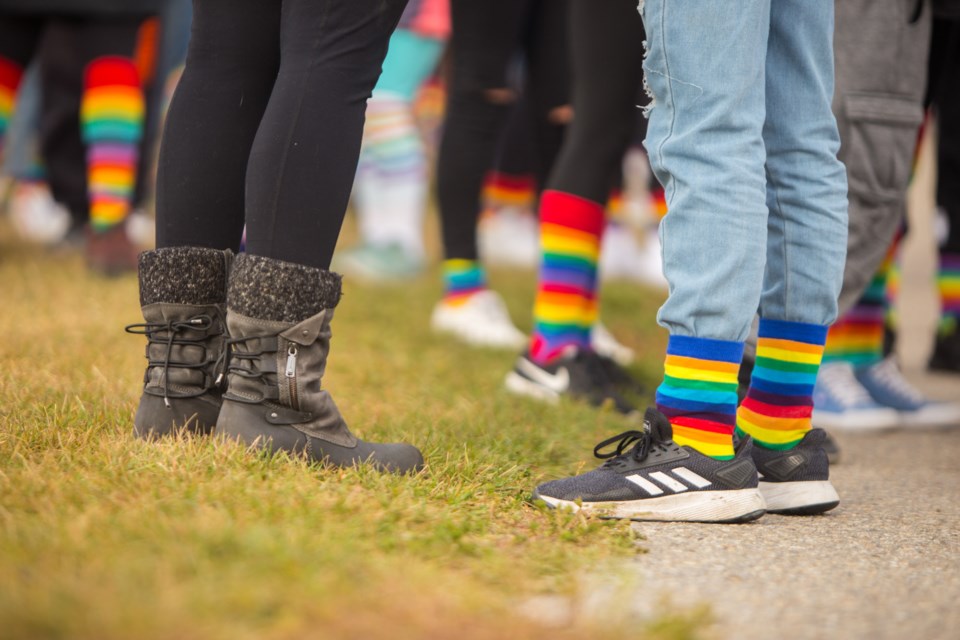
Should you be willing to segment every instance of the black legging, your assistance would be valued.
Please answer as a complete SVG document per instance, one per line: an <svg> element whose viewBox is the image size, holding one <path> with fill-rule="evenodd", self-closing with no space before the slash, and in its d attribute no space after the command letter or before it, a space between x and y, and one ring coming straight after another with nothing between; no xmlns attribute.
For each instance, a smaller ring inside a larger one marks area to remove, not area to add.
<svg viewBox="0 0 960 640"><path fill-rule="evenodd" d="M488 92L509 87L508 72L513 58L522 51L526 60L524 93L529 101L534 137L537 149L535 171L542 185L552 166L562 140L563 127L550 118L551 111L568 103L565 34L566 0L451 0L452 34L451 41L452 69L443 137L439 148L437 178L444 250L446 258L477 259L476 224L480 209L480 196L484 175L492 166L498 140L513 102L498 100Z"/></svg>
<svg viewBox="0 0 960 640"><path fill-rule="evenodd" d="M634 0L570 0L570 45L572 64L572 92L574 117L546 188L571 194L602 204L606 202L609 193L622 179L621 171L623 156L636 134L638 105L647 102L642 89L643 25Z"/></svg>
<svg viewBox="0 0 960 640"><path fill-rule="evenodd" d="M0 55L23 67L38 60L40 69L41 109L39 124L40 154L43 160L45 176L55 200L68 208L76 226L84 223L89 217L86 146L81 136L80 117L84 70L93 59L105 56L134 57L140 28L150 16L132 14L79 16L38 14L3 14L0 18ZM141 171L137 183L138 193L142 184Z"/></svg>
<svg viewBox="0 0 960 640"><path fill-rule="evenodd" d="M928 102L932 104L937 114L938 139L937 150L938 177L936 191L936 201L938 206L944 209L948 218L948 234L941 246L941 253L960 254L960 20L934 19L930 62L929 91Z"/></svg>
<svg viewBox="0 0 960 640"><path fill-rule="evenodd" d="M161 146L157 182L157 247L198 246L219 249L237 249L246 220L248 253L328 269L344 216L358 160L366 101L378 79L390 36L398 22L407 0L244 0L195 0L193 23L185 70L171 104Z"/></svg>

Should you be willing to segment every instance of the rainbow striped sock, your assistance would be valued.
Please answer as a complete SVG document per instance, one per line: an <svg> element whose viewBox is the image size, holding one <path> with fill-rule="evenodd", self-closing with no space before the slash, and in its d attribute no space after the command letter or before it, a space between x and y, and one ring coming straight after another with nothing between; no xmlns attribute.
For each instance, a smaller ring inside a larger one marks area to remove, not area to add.
<svg viewBox="0 0 960 640"><path fill-rule="evenodd" d="M624 195L621 189L612 189L609 195L606 205L606 217L609 224L621 225L627 223L626 207Z"/></svg>
<svg viewBox="0 0 960 640"><path fill-rule="evenodd" d="M95 230L104 230L123 222L129 212L135 185L140 140L142 136L144 113L144 99L137 70L132 59L111 56L98 58L89 64L86 70L84 91L81 108L81 123L83 139L87 145L88 173L91 224Z"/></svg>
<svg viewBox="0 0 960 640"><path fill-rule="evenodd" d="M3 158L3 150L5 135L14 109L17 90L22 79L23 68L11 60L0 57L0 162Z"/></svg>
<svg viewBox="0 0 960 640"><path fill-rule="evenodd" d="M442 269L445 290L443 300L445 304L456 306L463 304L473 295L487 289L485 272L482 266L477 260L465 259L448 259L443 262Z"/></svg>
<svg viewBox="0 0 960 640"><path fill-rule="evenodd" d="M880 361L883 357L884 324L887 311L887 277L893 260L887 259L875 275L871 283L855 306L830 327L826 339L826 345L823 356L823 362L843 361L849 362L856 366L868 366Z"/></svg>
<svg viewBox="0 0 960 640"><path fill-rule="evenodd" d="M662 186L654 180L652 180L653 183L650 188L651 211L655 219L659 222L666 215L668 208L666 203L664 190Z"/></svg>
<svg viewBox="0 0 960 640"><path fill-rule="evenodd" d="M733 435L736 422L738 375L744 347L744 342L671 335L668 342L663 381L656 391L656 407L667 416L673 428L674 440L677 444L690 446L703 454L716 459L730 459L734 458Z"/></svg>
<svg viewBox="0 0 960 640"><path fill-rule="evenodd" d="M514 175L493 171L486 176L483 191L483 200L487 207L495 209L501 206L508 206L524 208L532 208L536 195L536 186L534 177L530 175Z"/></svg>
<svg viewBox="0 0 960 640"><path fill-rule="evenodd" d="M960 328L960 254L952 254L944 252L940 254L939 267L937 278L937 285L941 302L941 313L938 331L943 335L951 334Z"/></svg>
<svg viewBox="0 0 960 640"><path fill-rule="evenodd" d="M747 395L740 407L737 416L737 433L750 435L758 445L771 449L789 449L796 445L811 429L811 416L813 408L812 393L823 354L827 331L827 326L806 323L761 319L755 365Z"/></svg>
<svg viewBox="0 0 960 640"><path fill-rule="evenodd" d="M540 229L542 260L539 273L539 284L534 306L534 327L530 347L530 355L534 361L543 364L555 358L568 347L590 348L590 330L597 319L596 289L597 285L597 266L605 215L603 205L573 195L557 191L545 191L541 197L540 210Z"/></svg>

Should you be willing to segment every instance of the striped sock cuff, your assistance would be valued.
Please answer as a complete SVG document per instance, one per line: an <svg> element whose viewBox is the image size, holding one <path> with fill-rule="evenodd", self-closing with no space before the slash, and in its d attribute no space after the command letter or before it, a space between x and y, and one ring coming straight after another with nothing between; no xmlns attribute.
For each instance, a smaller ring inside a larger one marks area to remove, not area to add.
<svg viewBox="0 0 960 640"><path fill-rule="evenodd" d="M883 356L883 329L887 311L887 291L888 277L892 264L892 258L888 256L855 306L831 326L827 336L823 361L846 361L858 366L870 365L881 360Z"/></svg>
<svg viewBox="0 0 960 640"><path fill-rule="evenodd" d="M661 220L666 214L668 209L667 206L664 189L658 184L650 189L651 210L654 217L657 221Z"/></svg>
<svg viewBox="0 0 960 640"><path fill-rule="evenodd" d="M946 334L957 330L960 319L960 254L941 253L937 278L937 283L941 304L941 314L939 328L941 333Z"/></svg>
<svg viewBox="0 0 960 640"><path fill-rule="evenodd" d="M20 65L4 57L0 57L0 148L2 150L3 136L9 124L14 108L18 88L22 79L23 69Z"/></svg>
<svg viewBox="0 0 960 640"><path fill-rule="evenodd" d="M603 205L564 192L548 191L542 195L540 206L540 232L542 256L537 293L534 306L534 327L530 348L531 358L543 364L554 358L569 346L589 348L591 328L596 320L597 265L605 214Z"/></svg>
<svg viewBox="0 0 960 640"><path fill-rule="evenodd" d="M719 459L730 459L734 457L732 436L736 420L738 373L744 347L742 342L673 335L669 338L664 367L664 381L657 389L656 403L659 410L667 416L673 428L675 442L690 446L705 455Z"/></svg>
<svg viewBox="0 0 960 640"><path fill-rule="evenodd" d="M606 205L607 222L611 224L626 224L626 207L624 195L622 189L612 189L609 195Z"/></svg>
<svg viewBox="0 0 960 640"><path fill-rule="evenodd" d="M492 206L504 205L517 206L532 206L535 199L536 182L532 174L522 174L516 175L493 171L486 176L483 192L483 201Z"/></svg>
<svg viewBox="0 0 960 640"><path fill-rule="evenodd" d="M139 75L133 61L126 58L109 56L96 59L86 69L81 107L81 125L83 138L88 146L88 176L91 224L96 229L109 228L123 221L128 213L135 185L139 142L142 135L145 106Z"/></svg>
<svg viewBox="0 0 960 640"><path fill-rule="evenodd" d="M465 259L446 259L442 265L444 288L444 302L448 304L457 305L465 303L471 296L487 288L485 272L482 266L477 260Z"/></svg>
<svg viewBox="0 0 960 640"><path fill-rule="evenodd" d="M737 413L737 428L739 433L750 435L759 445L774 449L788 449L797 444L811 428L810 418L813 408L812 395L827 339L827 326L761 318L755 365L747 395Z"/></svg>

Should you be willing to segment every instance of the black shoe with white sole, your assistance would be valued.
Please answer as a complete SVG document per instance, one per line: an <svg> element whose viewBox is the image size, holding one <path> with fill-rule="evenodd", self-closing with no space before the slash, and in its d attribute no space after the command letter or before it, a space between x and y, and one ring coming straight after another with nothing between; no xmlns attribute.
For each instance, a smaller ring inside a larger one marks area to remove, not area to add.
<svg viewBox="0 0 960 640"><path fill-rule="evenodd" d="M647 521L677 521L736 523L754 521L765 513L765 502L758 488L758 474L751 456L752 441L748 438L740 440L732 460L718 460L703 455L691 447L678 445L672 441L672 428L666 417L654 408L646 411L643 431L628 431L600 443L594 450L596 457L608 460L599 468L578 476L548 482L537 487L533 496L553 508L580 510L602 517ZM615 445L611 453L602 450Z"/></svg>
<svg viewBox="0 0 960 640"><path fill-rule="evenodd" d="M759 488L766 501L768 512L790 515L809 515L823 513L839 505L839 496L829 480L829 463L826 449L827 435L822 429L813 428L794 448L786 450L774 450L755 445L752 451L753 460L760 476Z"/></svg>
<svg viewBox="0 0 960 640"><path fill-rule="evenodd" d="M608 374L599 356L592 351L572 347L546 365L537 364L528 354L519 356L512 371L506 376L505 385L510 392L552 402L564 396L585 400L596 407L609 403L617 412L628 415L636 412L636 408L620 394Z"/></svg>
<svg viewBox="0 0 960 640"><path fill-rule="evenodd" d="M609 380L616 390L625 394L642 395L647 393L647 388L630 373L630 371L618 363L612 358L596 353L598 362L602 367Z"/></svg>

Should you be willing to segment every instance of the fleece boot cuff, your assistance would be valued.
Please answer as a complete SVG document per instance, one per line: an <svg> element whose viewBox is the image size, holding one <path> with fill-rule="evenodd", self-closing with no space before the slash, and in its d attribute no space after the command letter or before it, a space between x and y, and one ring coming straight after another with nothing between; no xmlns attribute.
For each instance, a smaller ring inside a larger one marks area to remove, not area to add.
<svg viewBox="0 0 960 640"><path fill-rule="evenodd" d="M140 303L142 307L156 303L200 305L222 304L226 301L227 281L232 256L232 252L196 247L171 247L140 253L139 261Z"/></svg>
<svg viewBox="0 0 960 640"><path fill-rule="evenodd" d="M293 323L300 322L317 314L322 310L335 308L341 298L341 275L314 267L248 254L241 254L236 258L230 277L228 296L228 308L233 312L255 319Z"/></svg>

